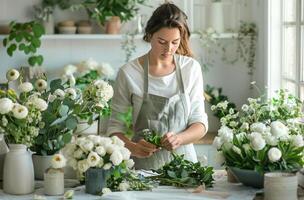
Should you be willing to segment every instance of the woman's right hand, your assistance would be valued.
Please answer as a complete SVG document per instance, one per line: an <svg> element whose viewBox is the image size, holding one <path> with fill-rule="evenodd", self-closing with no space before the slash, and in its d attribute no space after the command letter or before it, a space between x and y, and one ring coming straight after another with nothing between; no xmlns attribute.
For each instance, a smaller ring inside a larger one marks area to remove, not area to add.
<svg viewBox="0 0 304 200"><path fill-rule="evenodd" d="M129 150L131 151L131 155L138 158L146 158L152 156L153 154L154 153L160 150L158 147L150 143L143 139L142 139L137 142L133 143L132 147Z"/></svg>

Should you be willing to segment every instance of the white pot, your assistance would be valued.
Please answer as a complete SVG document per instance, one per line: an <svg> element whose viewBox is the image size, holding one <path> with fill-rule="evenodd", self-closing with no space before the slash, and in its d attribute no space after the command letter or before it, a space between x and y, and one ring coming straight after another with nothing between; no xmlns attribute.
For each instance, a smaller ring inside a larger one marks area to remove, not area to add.
<svg viewBox="0 0 304 200"><path fill-rule="evenodd" d="M21 144L10 144L9 149L10 151L6 154L4 166L3 181L3 188L5 193L19 195L28 194L34 192L34 171L31 153L28 151L26 146Z"/></svg>
<svg viewBox="0 0 304 200"><path fill-rule="evenodd" d="M269 172L271 173L266 173L264 177L264 199L267 200L297 200L297 190L298 184L297 177L296 175L292 173L276 172Z"/></svg>
<svg viewBox="0 0 304 200"><path fill-rule="evenodd" d="M44 21L42 21L43 26L45 30L45 33L48 34L54 34L55 25L54 23L54 19L52 14L49 14L48 17L48 19Z"/></svg>
<svg viewBox="0 0 304 200"><path fill-rule="evenodd" d="M53 155L44 156L40 155L33 154L35 155L32 156L33 158L34 169L35 179L42 180L44 179L44 172L51 166L51 162Z"/></svg>
<svg viewBox="0 0 304 200"><path fill-rule="evenodd" d="M97 135L98 133L98 120L96 120L90 125L85 121L81 121L77 124L77 128L75 132L75 134L84 135Z"/></svg>
<svg viewBox="0 0 304 200"><path fill-rule="evenodd" d="M59 171L53 172L44 173L44 193L47 195L62 195L64 192L64 174L63 172L58 170Z"/></svg>
<svg viewBox="0 0 304 200"><path fill-rule="evenodd" d="M213 2L210 7L210 27L211 27L216 31L219 33L223 33L225 31L224 24L223 7L223 3L221 2Z"/></svg>

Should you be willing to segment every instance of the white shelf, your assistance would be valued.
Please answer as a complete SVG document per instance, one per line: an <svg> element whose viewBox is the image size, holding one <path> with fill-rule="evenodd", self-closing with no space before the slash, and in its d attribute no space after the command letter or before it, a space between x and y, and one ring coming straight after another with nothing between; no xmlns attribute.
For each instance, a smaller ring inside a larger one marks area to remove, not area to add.
<svg viewBox="0 0 304 200"><path fill-rule="evenodd" d="M124 37L124 35L122 34L113 35L109 34L54 34L52 35L46 35L42 36L42 39L47 39L47 40L51 39L60 40L92 40L90 39L97 40L95 39L102 40L122 40ZM226 39L233 38L237 37L237 33L223 33L216 35L215 33L214 37L218 39ZM141 40L143 37L143 35L135 35L135 39L137 40ZM195 39L199 38L199 35L197 34L192 34L191 37L191 39ZM2 40L8 35L0 35L0 40Z"/></svg>

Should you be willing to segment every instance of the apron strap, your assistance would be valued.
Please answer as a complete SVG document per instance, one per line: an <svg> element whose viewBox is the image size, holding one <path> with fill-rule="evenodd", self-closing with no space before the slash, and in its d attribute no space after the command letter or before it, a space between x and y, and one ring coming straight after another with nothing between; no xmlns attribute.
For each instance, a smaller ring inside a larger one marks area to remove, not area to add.
<svg viewBox="0 0 304 200"><path fill-rule="evenodd" d="M144 57L144 65L143 63L144 71L144 99L147 99L148 97L148 81L149 65L149 58L147 53Z"/></svg>
<svg viewBox="0 0 304 200"><path fill-rule="evenodd" d="M181 73L181 69L179 63L177 59L180 59L180 56L176 54L173 55L176 68L176 74L177 80L179 87L181 93L185 93L185 91L182 77Z"/></svg>

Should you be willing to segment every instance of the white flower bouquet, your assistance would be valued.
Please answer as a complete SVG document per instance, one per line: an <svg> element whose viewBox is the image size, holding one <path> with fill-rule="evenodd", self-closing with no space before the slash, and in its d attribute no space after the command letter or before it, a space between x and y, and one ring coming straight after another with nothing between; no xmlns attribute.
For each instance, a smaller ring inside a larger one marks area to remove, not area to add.
<svg viewBox="0 0 304 200"><path fill-rule="evenodd" d="M124 147L124 142L116 136L111 137L104 137L93 135L83 136L77 138L71 143L66 145L66 146L63 150L64 155L67 159L67 164L73 168L77 173L79 180L82 181L85 179L84 174L89 168L100 168L106 170L110 170L110 176L107 180L107 188L109 189L104 189L104 191L115 190L138 190L149 189L151 186L144 181L140 180L137 175L134 171L130 170L134 166L134 161L130 157L131 153L128 149Z"/></svg>
<svg viewBox="0 0 304 200"><path fill-rule="evenodd" d="M281 170L292 171L303 167L304 162L303 158L303 141L304 125L298 120L304 116L301 111L302 103L300 100L281 89L278 93L278 97L263 101L260 98L256 99L248 98L249 104L243 105L241 111L237 112L232 109L220 119L221 123L221 127L218 131L218 135L214 140L213 144L218 150L217 160L229 167L236 167L242 169L254 170L261 173L268 171ZM228 102L222 102L211 109L218 111L226 111Z"/></svg>
<svg viewBox="0 0 304 200"><path fill-rule="evenodd" d="M33 93L34 86L29 82L22 82L18 87L19 92L12 89L8 89L7 91L0 90L0 127L4 133L6 141L9 143L19 144L23 144L29 147L32 145L34 138L38 136L39 132L39 126L41 126L42 120L42 112L46 110L48 106L47 102L40 98L40 93L38 92ZM17 80L19 77L19 73L16 69L12 69L7 72L6 76L9 84L9 82Z"/></svg>

